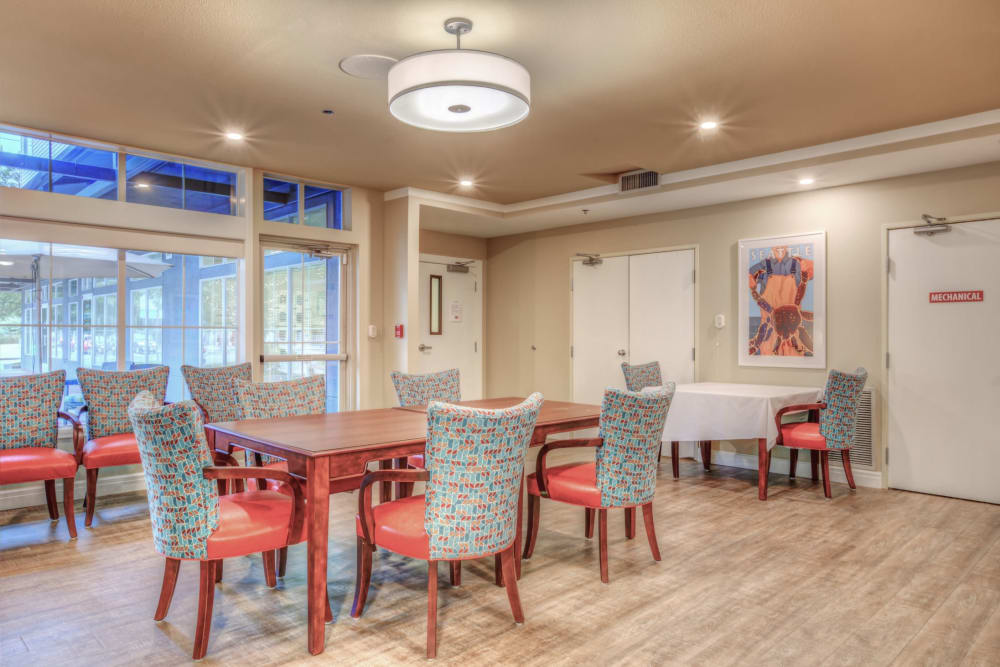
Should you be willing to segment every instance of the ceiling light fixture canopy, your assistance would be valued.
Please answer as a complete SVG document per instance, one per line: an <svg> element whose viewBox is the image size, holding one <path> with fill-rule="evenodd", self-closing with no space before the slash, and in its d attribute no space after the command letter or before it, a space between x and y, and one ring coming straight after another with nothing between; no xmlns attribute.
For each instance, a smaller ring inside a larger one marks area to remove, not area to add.
<svg viewBox="0 0 1000 667"><path fill-rule="evenodd" d="M456 49L417 53L395 63L388 72L388 97L390 113L402 122L425 129L454 132L473 132L494 130L513 125L523 120L530 112L530 74L520 63L498 54L461 48L461 35L471 32L472 22L464 17L445 20L445 31L456 36Z"/></svg>

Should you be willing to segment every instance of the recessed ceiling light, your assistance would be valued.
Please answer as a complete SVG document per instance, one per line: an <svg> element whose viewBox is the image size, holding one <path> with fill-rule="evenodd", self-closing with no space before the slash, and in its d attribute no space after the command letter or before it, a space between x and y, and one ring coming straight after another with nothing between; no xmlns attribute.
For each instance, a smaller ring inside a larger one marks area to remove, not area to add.
<svg viewBox="0 0 1000 667"><path fill-rule="evenodd" d="M144 189L149 187L149 184L144 182L139 182L134 185L138 188L142 188Z"/></svg>
<svg viewBox="0 0 1000 667"><path fill-rule="evenodd" d="M245 137L243 134L236 132L225 132L225 137L230 140L237 141L241 140Z"/></svg>
<svg viewBox="0 0 1000 667"><path fill-rule="evenodd" d="M472 180L470 179L461 179L458 184L462 186L463 187L470 187L474 184Z"/></svg>
<svg viewBox="0 0 1000 667"><path fill-rule="evenodd" d="M807 185L811 185L815 182L814 178L809 177L805 177L798 180L799 184L802 185L806 186Z"/></svg>
<svg viewBox="0 0 1000 667"><path fill-rule="evenodd" d="M704 121L700 123L699 127L703 130L710 130L718 128L718 122L713 120L707 120L709 121Z"/></svg>

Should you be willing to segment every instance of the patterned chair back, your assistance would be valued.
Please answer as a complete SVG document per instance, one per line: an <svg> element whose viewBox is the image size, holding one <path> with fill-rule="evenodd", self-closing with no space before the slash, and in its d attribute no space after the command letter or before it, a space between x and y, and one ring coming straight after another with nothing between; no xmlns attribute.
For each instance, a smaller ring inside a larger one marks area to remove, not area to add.
<svg viewBox="0 0 1000 667"><path fill-rule="evenodd" d="M849 448L853 442L855 430L859 400L868 376L866 369L859 367L853 374L835 370L830 370L824 394L824 401L827 405L826 409L820 411L820 433L826 440L827 448L840 449Z"/></svg>
<svg viewBox="0 0 1000 667"><path fill-rule="evenodd" d="M162 404L165 398L169 371L168 366L158 366L153 368L129 371L109 371L81 368L77 368L77 375L87 408L87 438L91 439L132 432L128 411L131 402L141 391L148 391Z"/></svg>
<svg viewBox="0 0 1000 667"><path fill-rule="evenodd" d="M657 457L666 417L675 391L675 384L669 381L662 389L646 392L629 392L609 387L605 392L602 405L599 431L604 443L597 449L596 458L597 486L601 493L602 507L615 507L641 505L652 501L656 484Z"/></svg>
<svg viewBox="0 0 1000 667"><path fill-rule="evenodd" d="M205 412L205 420L210 423L232 421L242 419L243 413L236 390L235 381L252 382L251 364L247 362L239 365L203 368L185 365L180 368L192 397Z"/></svg>
<svg viewBox="0 0 1000 667"><path fill-rule="evenodd" d="M439 401L454 403L461 401L460 376L458 368L427 374L406 374L396 371L391 372L391 377L401 406L427 405L432 401Z"/></svg>
<svg viewBox="0 0 1000 667"><path fill-rule="evenodd" d="M625 379L627 390L631 392L637 392L646 387L659 386L663 385L660 366L657 361L634 365L623 362L621 366Z"/></svg>
<svg viewBox="0 0 1000 667"><path fill-rule="evenodd" d="M509 547L515 538L518 498L524 467L526 449L530 442L543 397L538 393L534 393L518 406L500 410L478 409L436 402L428 406L428 430L426 448L426 467L430 474L425 493L425 528L429 536L430 555L432 559L464 559L497 553Z"/></svg>
<svg viewBox="0 0 1000 667"><path fill-rule="evenodd" d="M287 381L256 383L238 380L234 384L242 419L264 419L321 414L326 413L326 384L324 375L317 375ZM274 463L282 459L262 453L261 459L264 466Z"/></svg>
<svg viewBox="0 0 1000 667"><path fill-rule="evenodd" d="M60 407L66 376L64 369L48 373L0 378L0 450L24 447L57 447L57 414Z"/></svg>
<svg viewBox="0 0 1000 667"><path fill-rule="evenodd" d="M218 491L214 481L203 479L203 469L213 464L204 433L200 410L192 400L163 406L161 400L144 390L131 403L128 413L139 449L147 490L154 545L157 551L166 557L186 559L202 559L206 557L206 541L219 525Z"/></svg>

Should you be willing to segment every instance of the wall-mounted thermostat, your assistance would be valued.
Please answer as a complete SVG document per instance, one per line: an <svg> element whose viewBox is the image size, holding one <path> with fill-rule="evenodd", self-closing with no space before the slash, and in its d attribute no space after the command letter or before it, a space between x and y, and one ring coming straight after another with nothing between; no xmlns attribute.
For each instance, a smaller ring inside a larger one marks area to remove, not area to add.
<svg viewBox="0 0 1000 667"><path fill-rule="evenodd" d="M716 314L714 318L714 325L716 329L721 329L725 327L725 314Z"/></svg>

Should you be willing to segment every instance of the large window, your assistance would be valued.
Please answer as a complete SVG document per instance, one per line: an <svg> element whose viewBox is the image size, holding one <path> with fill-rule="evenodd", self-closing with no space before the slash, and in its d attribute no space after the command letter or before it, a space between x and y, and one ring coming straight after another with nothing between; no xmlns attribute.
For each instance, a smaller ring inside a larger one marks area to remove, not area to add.
<svg viewBox="0 0 1000 667"><path fill-rule="evenodd" d="M331 258L315 257L305 253L272 250L265 252L263 295L263 373L265 381L276 381L320 374L326 375L327 391L327 409L332 412L340 409L341 367L345 358L342 352L341 286L343 263L340 255Z"/></svg>
<svg viewBox="0 0 1000 667"><path fill-rule="evenodd" d="M63 142L16 132L0 131L0 186L130 202L227 215L237 215L237 172L197 165L153 155L140 155ZM125 192L119 192L119 170L123 161L125 168Z"/></svg>
<svg viewBox="0 0 1000 667"><path fill-rule="evenodd" d="M180 400L186 397L180 366L184 363L203 366L230 364L238 362L239 308L237 285L238 261L211 257L204 267L201 256L127 251L112 249L0 240L0 375L37 373L61 368L67 370L67 386L63 406L72 410L82 405L76 374L78 366L110 370L165 365L171 366L168 400ZM119 286L117 276L123 263L126 277L125 286ZM124 327L119 322L119 298L125 304ZM124 342L123 364L119 364L119 342Z"/></svg>

